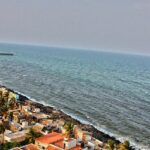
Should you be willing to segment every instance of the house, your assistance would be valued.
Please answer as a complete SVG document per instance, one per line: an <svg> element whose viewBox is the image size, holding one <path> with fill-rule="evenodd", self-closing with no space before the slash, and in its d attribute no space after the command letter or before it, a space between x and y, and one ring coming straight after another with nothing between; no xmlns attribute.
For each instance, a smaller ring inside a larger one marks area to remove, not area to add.
<svg viewBox="0 0 150 150"><path fill-rule="evenodd" d="M66 122L62 119L58 119L57 121L56 119L57 127L61 129L64 125L65 123Z"/></svg>
<svg viewBox="0 0 150 150"><path fill-rule="evenodd" d="M9 134L13 132L10 130L5 130L5 134Z"/></svg>
<svg viewBox="0 0 150 150"><path fill-rule="evenodd" d="M51 144L47 147L47 149L45 150L63 150L63 149L58 147Z"/></svg>
<svg viewBox="0 0 150 150"><path fill-rule="evenodd" d="M78 139L78 141L82 141L86 142L91 141L92 138L92 134L86 131L82 131L81 129L76 126L74 129L74 134L76 139Z"/></svg>
<svg viewBox="0 0 150 150"><path fill-rule="evenodd" d="M49 145L60 141L64 139L64 136L62 134L54 132L50 133L44 136L40 137L35 140L35 144L41 149L46 149Z"/></svg>
<svg viewBox="0 0 150 150"><path fill-rule="evenodd" d="M23 128L27 128L28 126L28 122L24 120L24 121L21 122L21 127Z"/></svg>
<svg viewBox="0 0 150 150"><path fill-rule="evenodd" d="M35 140L35 144L41 149L46 150L82 150L81 146L79 145L77 145L77 140L73 138L67 139L68 138L64 138L63 134L55 132L51 132L53 133L50 133L42 137L38 138ZM87 150L86 148L83 150Z"/></svg>
<svg viewBox="0 0 150 150"><path fill-rule="evenodd" d="M88 146L90 147L90 150L94 150L95 148L95 144L92 142L88 142Z"/></svg>
<svg viewBox="0 0 150 150"><path fill-rule="evenodd" d="M34 144L29 144L27 145L26 145L22 147L21 146L21 150L41 150Z"/></svg>
<svg viewBox="0 0 150 150"><path fill-rule="evenodd" d="M16 132L22 130L22 128L20 124L18 123L11 122L10 125L10 129L12 132Z"/></svg>
<svg viewBox="0 0 150 150"><path fill-rule="evenodd" d="M77 140L72 138L70 139L65 139L64 142L64 149L70 149L76 147L77 143Z"/></svg>
<svg viewBox="0 0 150 150"><path fill-rule="evenodd" d="M40 113L40 108L34 108L33 107L32 112L36 113Z"/></svg>
<svg viewBox="0 0 150 150"><path fill-rule="evenodd" d="M31 107L27 105L23 105L22 108L22 112L30 112L31 111Z"/></svg>
<svg viewBox="0 0 150 150"><path fill-rule="evenodd" d="M93 138L93 140L91 141L95 146L96 149L101 148L105 145L104 144L103 142L98 140L98 139Z"/></svg>
<svg viewBox="0 0 150 150"><path fill-rule="evenodd" d="M50 116L43 113L33 113L32 115L34 119L39 120L44 119L48 119L49 117Z"/></svg>
<svg viewBox="0 0 150 150"><path fill-rule="evenodd" d="M52 125L53 121L52 119L43 119L39 122L45 126L47 126Z"/></svg>
<svg viewBox="0 0 150 150"><path fill-rule="evenodd" d="M13 112L13 122L15 122L15 123L19 122L19 117L20 113L18 111L14 111L16 112Z"/></svg>
<svg viewBox="0 0 150 150"><path fill-rule="evenodd" d="M65 139L54 143L50 145L49 145L47 149L50 150L52 147L59 150L88 150L86 149L82 149L80 145L78 145L76 139L70 138L72 139Z"/></svg>
<svg viewBox="0 0 150 150"><path fill-rule="evenodd" d="M41 131L43 128L45 126L39 123L36 123L33 127L32 125L32 129L37 132L41 132Z"/></svg>
<svg viewBox="0 0 150 150"><path fill-rule="evenodd" d="M20 142L25 140L26 136L26 132L24 131L20 131L18 132L7 134L5 134L4 137L5 141L10 142Z"/></svg>

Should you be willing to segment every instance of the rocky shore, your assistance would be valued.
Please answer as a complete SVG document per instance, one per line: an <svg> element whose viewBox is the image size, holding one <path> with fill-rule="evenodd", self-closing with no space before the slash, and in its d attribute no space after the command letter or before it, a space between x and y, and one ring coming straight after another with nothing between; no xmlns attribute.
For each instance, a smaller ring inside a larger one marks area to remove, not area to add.
<svg viewBox="0 0 150 150"><path fill-rule="evenodd" d="M115 141L116 144L122 143L114 137L107 134L101 131L100 131L93 126L88 124L81 123L80 121L73 118L69 115L66 114L60 110L55 109L54 107L46 106L40 103L29 100L29 98L23 95L16 92L15 91L4 86L1 86L0 84L0 87L4 87L10 91L15 93L19 95L20 101L24 102L25 101L30 101L31 105L36 107L40 108L40 111L44 113L49 115L50 113L52 117L52 119L56 120L61 119L65 120L67 122L71 122L76 125L80 126L81 129L89 132L92 133L93 137L105 143L110 139L114 141ZM130 149L131 150L135 150L135 148L131 146Z"/></svg>

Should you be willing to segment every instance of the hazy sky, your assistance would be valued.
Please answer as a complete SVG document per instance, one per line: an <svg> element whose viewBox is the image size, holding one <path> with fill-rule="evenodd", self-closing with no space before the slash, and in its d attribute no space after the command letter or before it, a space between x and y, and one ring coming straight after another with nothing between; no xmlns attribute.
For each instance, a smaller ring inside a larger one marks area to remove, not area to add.
<svg viewBox="0 0 150 150"><path fill-rule="evenodd" d="M0 41L11 42L24 42L31 43L46 44L52 46L74 47L78 47L91 49L110 50L117 50L124 52L128 51L132 52L149 53L150 55L150 0L0 0Z"/></svg>

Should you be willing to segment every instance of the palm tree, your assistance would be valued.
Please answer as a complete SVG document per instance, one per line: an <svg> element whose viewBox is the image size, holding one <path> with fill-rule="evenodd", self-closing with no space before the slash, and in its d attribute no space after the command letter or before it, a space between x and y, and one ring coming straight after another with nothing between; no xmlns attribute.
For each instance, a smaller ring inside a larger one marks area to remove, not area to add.
<svg viewBox="0 0 150 150"><path fill-rule="evenodd" d="M8 102L9 92L8 90L2 93L2 95L3 99Z"/></svg>
<svg viewBox="0 0 150 150"><path fill-rule="evenodd" d="M130 148L130 143L127 139L126 142L125 140L123 144L127 150L128 149Z"/></svg>
<svg viewBox="0 0 150 150"><path fill-rule="evenodd" d="M115 147L115 142L114 141L110 139L111 140L107 140L109 141L107 142L109 146L110 150L113 150Z"/></svg>
<svg viewBox="0 0 150 150"><path fill-rule="evenodd" d="M9 101L9 106L11 109L15 109L14 108L16 104L16 100L13 96Z"/></svg>
<svg viewBox="0 0 150 150"><path fill-rule="evenodd" d="M117 150L129 150L129 149L125 147L125 145L121 143L121 144L118 145Z"/></svg>
<svg viewBox="0 0 150 150"><path fill-rule="evenodd" d="M27 138L29 141L29 143L34 143L36 138L40 137L42 135L40 133L36 132L32 129L31 128L28 134L27 132Z"/></svg>
<svg viewBox="0 0 150 150"><path fill-rule="evenodd" d="M2 145L4 142L4 136L5 128L3 124L1 122L0 127L0 134L4 135L1 137L3 137L2 140Z"/></svg>
<svg viewBox="0 0 150 150"><path fill-rule="evenodd" d="M66 135L68 138L73 134L74 124L70 122L66 122L68 123L65 123L64 128L66 131Z"/></svg>
<svg viewBox="0 0 150 150"><path fill-rule="evenodd" d="M1 114L5 117L6 117L9 109L9 107L6 103L0 107L0 114Z"/></svg>

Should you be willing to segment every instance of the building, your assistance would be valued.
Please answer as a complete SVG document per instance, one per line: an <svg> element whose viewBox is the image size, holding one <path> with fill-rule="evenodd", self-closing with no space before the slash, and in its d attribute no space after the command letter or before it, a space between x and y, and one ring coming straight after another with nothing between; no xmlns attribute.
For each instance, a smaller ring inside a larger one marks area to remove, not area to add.
<svg viewBox="0 0 150 150"><path fill-rule="evenodd" d="M33 113L32 115L34 119L39 120L44 119L48 119L49 117L50 116L43 113Z"/></svg>
<svg viewBox="0 0 150 150"><path fill-rule="evenodd" d="M28 114L31 110L31 107L27 105L23 105L22 108L22 112L28 112Z"/></svg>
<svg viewBox="0 0 150 150"><path fill-rule="evenodd" d="M24 121L21 122L21 127L24 128L28 128L28 122L24 120Z"/></svg>
<svg viewBox="0 0 150 150"><path fill-rule="evenodd" d="M32 125L32 129L36 132L41 132L41 131L43 128L45 126L39 123L36 123L33 127Z"/></svg>
<svg viewBox="0 0 150 150"><path fill-rule="evenodd" d="M51 133L46 135L42 137L38 138L35 140L35 144L41 149L44 150L87 150L87 148L81 148L80 144L78 144L76 139L72 138L68 139L69 138L64 138L63 134L57 133L58 132L53 132Z"/></svg>
<svg viewBox="0 0 150 150"><path fill-rule="evenodd" d="M26 136L26 132L25 131L22 131L13 133L7 134L5 134L4 137L5 141L10 142L20 142L25 140Z"/></svg>
<svg viewBox="0 0 150 150"><path fill-rule="evenodd" d="M21 130L22 130L22 128L20 124L18 123L11 122L10 125L10 130L13 132L17 132Z"/></svg>
<svg viewBox="0 0 150 150"><path fill-rule="evenodd" d="M19 123L19 119L20 113L18 111L14 111L16 112L13 112L13 122L17 123L18 121Z"/></svg>
<svg viewBox="0 0 150 150"><path fill-rule="evenodd" d="M36 113L40 113L40 108L36 108L32 109L32 112Z"/></svg>
<svg viewBox="0 0 150 150"><path fill-rule="evenodd" d="M63 149L58 147L51 144L50 144L46 150L63 150Z"/></svg>
<svg viewBox="0 0 150 150"><path fill-rule="evenodd" d="M62 134L54 132L50 133L44 136L40 137L35 140L35 144L41 149L46 149L49 145L60 141L64 139L64 136Z"/></svg>
<svg viewBox="0 0 150 150"><path fill-rule="evenodd" d="M53 121L52 119L43 119L39 122L45 126L49 126L52 125Z"/></svg>
<svg viewBox="0 0 150 150"><path fill-rule="evenodd" d="M10 150L41 150L34 144L29 144L27 145L26 145L22 147L16 147Z"/></svg>
<svg viewBox="0 0 150 150"><path fill-rule="evenodd" d="M41 150L34 144L29 144L27 145L26 145L22 147L21 146L21 150Z"/></svg>
<svg viewBox="0 0 150 150"><path fill-rule="evenodd" d="M92 134L86 131L82 131L81 129L76 126L74 129L74 133L75 137L78 141L82 141L86 142L91 141L92 137Z"/></svg>
<svg viewBox="0 0 150 150"><path fill-rule="evenodd" d="M76 147L77 143L77 140L72 138L70 139L65 138L63 142L62 140L63 146L64 147L60 147L66 149L71 149L75 147ZM58 143L53 144L59 146L59 143Z"/></svg>

